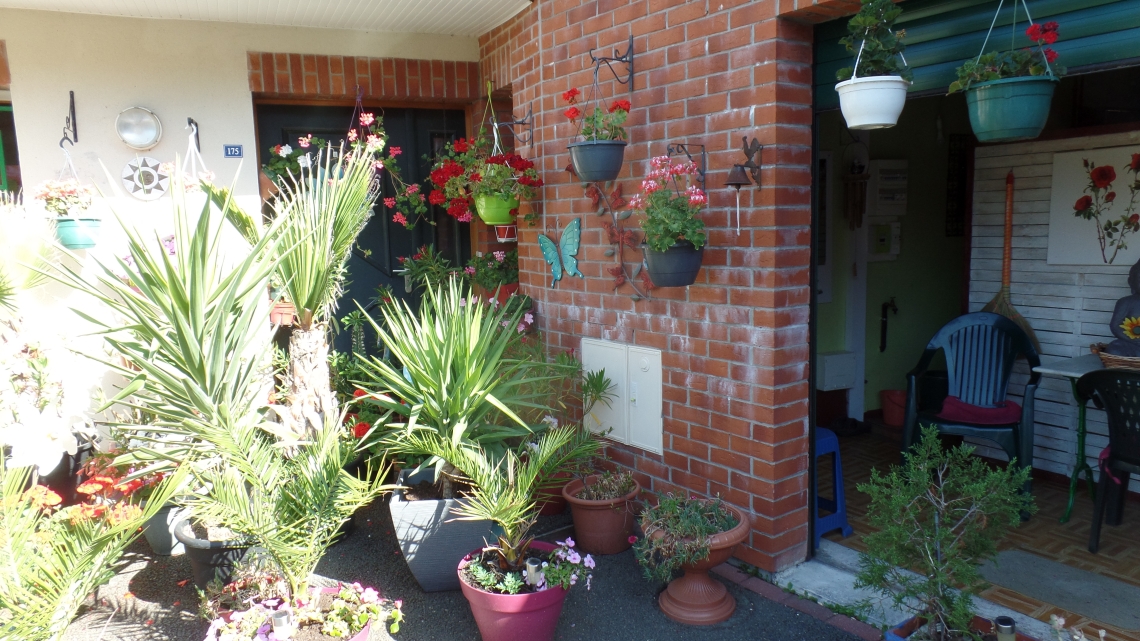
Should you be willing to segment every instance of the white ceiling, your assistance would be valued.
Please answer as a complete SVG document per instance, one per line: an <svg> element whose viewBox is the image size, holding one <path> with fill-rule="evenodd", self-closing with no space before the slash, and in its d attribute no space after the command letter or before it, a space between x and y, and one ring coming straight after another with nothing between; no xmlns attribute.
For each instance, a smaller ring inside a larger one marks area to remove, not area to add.
<svg viewBox="0 0 1140 641"><path fill-rule="evenodd" d="M0 8L30 9L137 18L172 19L388 32L478 36L505 22L530 4L531 0L0 0Z"/></svg>

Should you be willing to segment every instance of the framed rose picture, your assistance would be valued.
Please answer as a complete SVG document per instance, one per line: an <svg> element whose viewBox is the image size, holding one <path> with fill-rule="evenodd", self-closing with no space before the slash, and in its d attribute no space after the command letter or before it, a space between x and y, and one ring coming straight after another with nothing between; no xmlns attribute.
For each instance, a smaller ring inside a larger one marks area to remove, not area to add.
<svg viewBox="0 0 1140 641"><path fill-rule="evenodd" d="M1140 259L1140 185L1137 181L1140 173L1140 145L1054 153L1049 225L1048 263L1079 265L1130 265Z"/></svg>

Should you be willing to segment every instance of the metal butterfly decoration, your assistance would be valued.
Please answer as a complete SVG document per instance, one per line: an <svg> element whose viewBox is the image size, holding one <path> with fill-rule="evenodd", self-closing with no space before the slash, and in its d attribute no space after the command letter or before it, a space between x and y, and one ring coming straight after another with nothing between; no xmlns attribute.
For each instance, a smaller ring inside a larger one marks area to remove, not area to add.
<svg viewBox="0 0 1140 641"><path fill-rule="evenodd" d="M576 257L579 251L581 235L581 219L575 218L565 228L557 246L546 234L538 234L538 241L544 259L550 266L553 278L551 286L554 287L562 278L564 272L572 276L583 277L582 273L578 270L578 261Z"/></svg>

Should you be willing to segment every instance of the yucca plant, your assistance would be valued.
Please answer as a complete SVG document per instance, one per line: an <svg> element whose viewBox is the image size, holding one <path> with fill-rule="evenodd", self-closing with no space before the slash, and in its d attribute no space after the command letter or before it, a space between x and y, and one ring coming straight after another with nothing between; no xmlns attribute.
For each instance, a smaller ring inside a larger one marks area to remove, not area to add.
<svg viewBox="0 0 1140 641"><path fill-rule="evenodd" d="M517 571L525 559L527 548L533 539L528 533L539 515L536 494L544 480L556 471L597 454L601 446L591 433L572 427L564 426L545 431L535 444L522 445L518 449L508 448L500 456L486 448L452 440L431 429L416 430L407 436L410 446L451 462L472 483L473 489L453 514L460 520L491 520L503 530L492 548L499 556L506 571Z"/></svg>
<svg viewBox="0 0 1140 641"><path fill-rule="evenodd" d="M18 291L29 289L43 282L42 269L51 262L55 254L54 243L54 219L27 213L19 196L5 191L0 191L0 221L5 231L0 237L0 307L10 315L16 312Z"/></svg>
<svg viewBox="0 0 1140 641"><path fill-rule="evenodd" d="M381 305L382 324L368 318L393 360L358 355L365 378L357 384L373 394L371 401L403 418L387 443L394 453L409 455L433 455L417 447L420 441L405 438L426 427L455 444L479 444L501 455L505 440L529 435L533 428L517 414L523 409L545 411L549 404L539 383L553 378L529 360L507 358L505 354L524 310L492 307L481 302L465 283L453 278L445 284L427 290L417 314L405 302L393 300ZM437 471L443 471L447 459L437 459Z"/></svg>
<svg viewBox="0 0 1140 641"><path fill-rule="evenodd" d="M61 499L42 485L29 486L31 468L8 469L5 465L0 465L0 620L0 641L53 641L60 638L88 595L113 577L116 565L126 548L138 535L140 526L163 506L185 479L185 473L178 473L162 482L142 509L123 501L96 515L89 505L77 505L58 512L53 508Z"/></svg>
<svg viewBox="0 0 1140 641"><path fill-rule="evenodd" d="M337 154L330 146L321 155L321 166L310 175L298 176L292 181L282 181L281 192L272 204L276 215L282 223L282 241L295 249L283 257L277 270L290 302L295 306L298 322L291 335L289 348L290 362L287 379L289 391L286 426L298 439L311 437L322 428L325 418L337 414L337 404L331 388L328 364L328 322L335 310L347 275L346 264L357 238L371 216L373 203L379 192L372 154L354 148L347 154L342 146Z"/></svg>

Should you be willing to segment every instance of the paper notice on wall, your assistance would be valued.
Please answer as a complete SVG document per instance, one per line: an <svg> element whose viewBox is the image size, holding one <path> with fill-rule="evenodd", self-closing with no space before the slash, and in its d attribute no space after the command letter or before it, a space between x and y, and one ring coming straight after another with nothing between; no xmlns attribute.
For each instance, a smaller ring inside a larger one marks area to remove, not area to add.
<svg viewBox="0 0 1140 641"><path fill-rule="evenodd" d="M870 209L869 214L875 216L896 216L905 215L907 211L908 165L907 160L876 160L870 162L870 170L871 175L868 193L868 197Z"/></svg>

